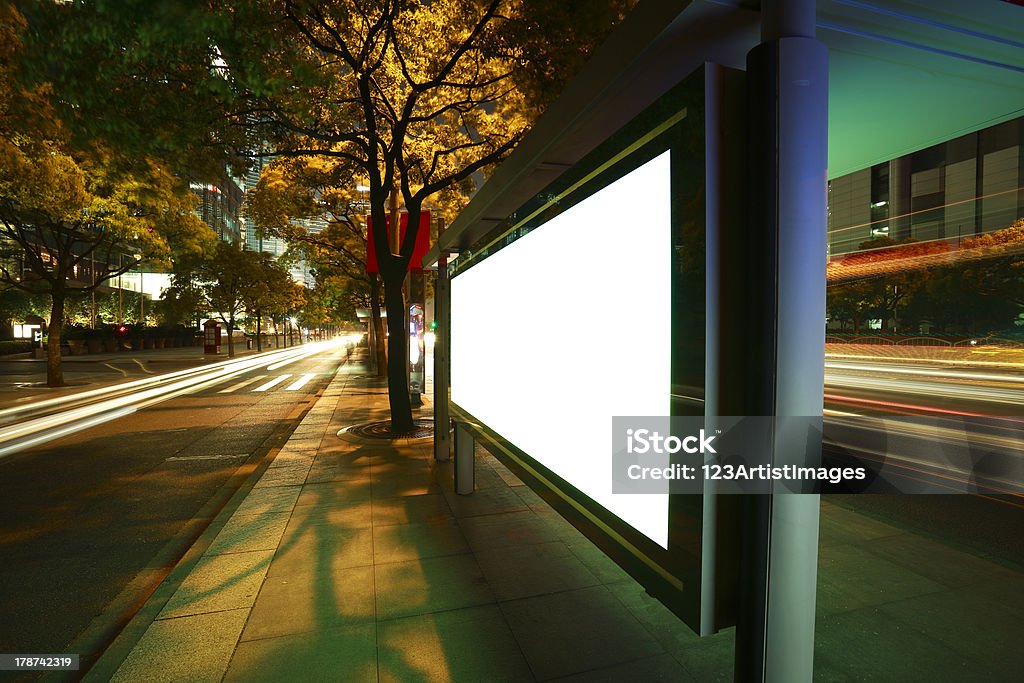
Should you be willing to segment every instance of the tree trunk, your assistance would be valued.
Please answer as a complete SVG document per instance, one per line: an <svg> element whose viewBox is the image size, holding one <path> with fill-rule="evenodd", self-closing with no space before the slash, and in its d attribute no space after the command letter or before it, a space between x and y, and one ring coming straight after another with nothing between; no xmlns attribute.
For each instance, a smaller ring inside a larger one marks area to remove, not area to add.
<svg viewBox="0 0 1024 683"><path fill-rule="evenodd" d="M228 348L228 357L233 359L234 355L233 335L234 325L234 320L232 316L227 322Z"/></svg>
<svg viewBox="0 0 1024 683"><path fill-rule="evenodd" d="M65 295L63 290L54 290L51 295L52 302L48 330L47 357L47 387L59 387L64 386L61 352L61 339L65 309Z"/></svg>
<svg viewBox="0 0 1024 683"><path fill-rule="evenodd" d="M256 311L257 319L256 338L257 342L256 344L258 353L262 351L261 340L261 312L258 308Z"/></svg>
<svg viewBox="0 0 1024 683"><path fill-rule="evenodd" d="M383 377L386 372L386 356L384 352L384 335L380 304L380 279L374 273L371 277L371 287L370 300L372 333L370 336L369 353L374 355L376 376Z"/></svg>
<svg viewBox="0 0 1024 683"><path fill-rule="evenodd" d="M388 325L388 356L387 371L389 400L391 419L391 432L399 434L411 431L414 425L412 415L406 366L408 362L408 332L405 328L405 304L402 288L404 277L385 277L384 282L386 308Z"/></svg>

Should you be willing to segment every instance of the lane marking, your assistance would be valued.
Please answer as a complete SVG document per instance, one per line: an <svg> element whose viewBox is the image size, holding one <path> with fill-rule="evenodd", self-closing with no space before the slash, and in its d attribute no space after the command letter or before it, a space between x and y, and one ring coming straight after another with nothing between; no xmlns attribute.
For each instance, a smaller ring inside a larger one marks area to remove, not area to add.
<svg viewBox="0 0 1024 683"><path fill-rule="evenodd" d="M268 375L258 375L254 377L235 384L219 391L216 393L230 393L235 391L255 382L266 378Z"/></svg>
<svg viewBox="0 0 1024 683"><path fill-rule="evenodd" d="M312 374L304 374L297 380L286 388L287 391L295 391L300 389L317 375L314 373Z"/></svg>
<svg viewBox="0 0 1024 683"><path fill-rule="evenodd" d="M139 359L133 359L136 364L141 368L143 372L152 375L157 374L148 369Z"/></svg>
<svg viewBox="0 0 1024 683"><path fill-rule="evenodd" d="M215 460L234 459L247 457L250 454L245 453L241 454L230 454L208 455L186 456L175 456L167 458L165 462L201 461Z"/></svg>
<svg viewBox="0 0 1024 683"><path fill-rule="evenodd" d="M122 377L128 377L128 372L109 363L103 363L103 365L117 372L121 373Z"/></svg>
<svg viewBox="0 0 1024 683"><path fill-rule="evenodd" d="M268 390L292 376L291 374L284 374L277 377L263 385L253 390L256 392L263 392Z"/></svg>

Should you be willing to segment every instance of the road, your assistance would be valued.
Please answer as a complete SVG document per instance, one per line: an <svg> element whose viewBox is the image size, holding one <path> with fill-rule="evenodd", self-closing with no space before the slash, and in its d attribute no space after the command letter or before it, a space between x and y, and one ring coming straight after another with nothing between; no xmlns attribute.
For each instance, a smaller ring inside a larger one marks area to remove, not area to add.
<svg viewBox="0 0 1024 683"><path fill-rule="evenodd" d="M966 484L977 484L978 468L991 475L990 485L1001 487L1008 475L1020 484L1024 447L1024 367L1013 363L984 364L896 359L828 360L826 364L826 422L840 423L851 415L900 416L888 422L902 427L931 430L927 441L918 441L916 453L901 454L899 450L916 450L908 440L895 435L875 447L884 452L887 466L901 468L903 477L937 484L936 489L962 490ZM961 547L979 555L1024 568L1024 534L1019 533L1024 520L1024 497L991 492L982 494L928 495L844 495L826 496L831 501L870 516ZM958 449L964 461L958 471L946 471L940 479L919 464L929 452L932 457Z"/></svg>
<svg viewBox="0 0 1024 683"><path fill-rule="evenodd" d="M123 622L183 554L245 478L281 444L345 358L343 347L310 347L201 368L188 368L186 363L168 363L162 376L130 359L70 376L73 381L121 380L115 387L79 386L73 394L32 390L33 401L5 400L0 408L0 604L5 618L0 621L0 653L64 653L71 643L88 643L95 649L76 652L87 659L103 648L99 625ZM981 414L1014 418L1024 397L1024 369L951 367L917 363L844 360L827 364L826 413L832 420L855 414L937 414L960 421ZM1024 539L1019 532L1024 503L1016 496L857 495L831 497L841 505L1017 565L1024 565ZM290 355L315 350L309 357ZM11 386L24 379L8 378Z"/></svg>
<svg viewBox="0 0 1024 683"><path fill-rule="evenodd" d="M173 381L133 387L130 391L104 390L88 404L70 398L39 409L19 405L17 414L0 415L5 420L0 440L10 447L0 455L0 597L4 618L0 622L0 653L63 653L75 639L88 639L103 623L127 619L127 614L102 614L110 603L137 607L187 549L246 477L276 448L283 444L296 423L346 358L343 346L322 347L309 357L263 356L225 371L220 365L194 372L182 369ZM24 426L41 420L76 430L57 439L25 445L26 435L40 441L39 430L9 436ZM119 401L123 412L104 422L104 411L92 414L93 427L77 418L61 422L67 414L95 409L104 402ZM179 386L182 380L192 379L192 386ZM77 652L86 658L98 652Z"/></svg>

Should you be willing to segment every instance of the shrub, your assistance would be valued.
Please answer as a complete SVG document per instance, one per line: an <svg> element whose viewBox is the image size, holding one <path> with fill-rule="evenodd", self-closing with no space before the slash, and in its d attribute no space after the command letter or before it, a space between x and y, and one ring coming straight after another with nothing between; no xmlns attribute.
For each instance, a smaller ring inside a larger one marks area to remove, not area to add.
<svg viewBox="0 0 1024 683"><path fill-rule="evenodd" d="M20 340L0 340L0 355L4 355L28 352L31 351L31 342Z"/></svg>

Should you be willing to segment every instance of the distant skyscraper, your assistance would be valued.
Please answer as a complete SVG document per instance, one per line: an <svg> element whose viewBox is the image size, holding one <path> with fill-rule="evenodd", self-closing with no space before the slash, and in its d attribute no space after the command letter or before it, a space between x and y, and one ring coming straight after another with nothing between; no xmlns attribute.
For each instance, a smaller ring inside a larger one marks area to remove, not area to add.
<svg viewBox="0 0 1024 683"><path fill-rule="evenodd" d="M286 244L280 238L260 235L243 202L242 216L244 224L245 238L244 247L252 251L269 253L277 259L286 251ZM246 197L250 191L256 187L263 168L270 162L263 158L257 158L242 179L243 192Z"/></svg>
<svg viewBox="0 0 1024 683"><path fill-rule="evenodd" d="M238 178L232 177L226 168L221 177L214 183L193 181L189 184L192 192L198 196L200 201L196 208L196 214L215 231L220 239L235 244L242 244L244 237L242 232L241 213L243 191Z"/></svg>
<svg viewBox="0 0 1024 683"><path fill-rule="evenodd" d="M956 240L1005 228L1024 215L1024 117L1020 117L833 179L829 184L828 222L830 255L859 251L861 243L884 237L899 241L910 239L919 242L938 240Z"/></svg>

